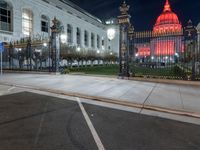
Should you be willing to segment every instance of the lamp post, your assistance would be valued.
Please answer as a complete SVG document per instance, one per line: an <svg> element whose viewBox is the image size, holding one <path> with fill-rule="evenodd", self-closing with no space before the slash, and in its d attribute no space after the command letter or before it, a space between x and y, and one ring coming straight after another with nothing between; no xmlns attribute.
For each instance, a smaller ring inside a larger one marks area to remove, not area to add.
<svg viewBox="0 0 200 150"><path fill-rule="evenodd" d="M107 35L109 42L108 46L109 44L109 51L111 51L111 41L115 38L116 34L116 30L112 27L107 30Z"/></svg>
<svg viewBox="0 0 200 150"><path fill-rule="evenodd" d="M107 36L109 40L109 52L111 57L113 54L111 47L110 43L111 44L110 42L115 38L116 34L116 30L112 27L108 29L107 32Z"/></svg>
<svg viewBox="0 0 200 150"><path fill-rule="evenodd" d="M13 45L10 41L9 50L9 69L12 69L13 63Z"/></svg>
<svg viewBox="0 0 200 150"><path fill-rule="evenodd" d="M29 68L31 72L32 68L32 48L31 43L31 39L29 36L27 43L27 55L28 53L27 57L27 64L28 64L28 62L29 62L30 66L30 68ZM28 61L28 60L29 58L31 60ZM28 69L28 65L27 66L27 70Z"/></svg>
<svg viewBox="0 0 200 150"><path fill-rule="evenodd" d="M114 28L109 28L107 31L107 36L110 41L114 39L115 38L116 32Z"/></svg>

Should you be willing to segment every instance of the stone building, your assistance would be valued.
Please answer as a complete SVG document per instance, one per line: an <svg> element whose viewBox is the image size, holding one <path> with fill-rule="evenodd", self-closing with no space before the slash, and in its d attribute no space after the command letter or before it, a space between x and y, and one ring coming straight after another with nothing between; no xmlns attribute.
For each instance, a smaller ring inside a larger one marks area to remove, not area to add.
<svg viewBox="0 0 200 150"><path fill-rule="evenodd" d="M50 26L52 26L52 21L55 16L59 20L62 25L67 38L67 44L78 47L89 49L97 50L101 51L106 50L114 51L118 53L119 49L119 30L117 25L107 25L101 21L101 20L82 9L78 6L67 0L0 0L0 41L7 42L14 41L26 37L49 38L50 34ZM107 31L110 27L114 28L116 32L115 39L109 40L107 36Z"/></svg>

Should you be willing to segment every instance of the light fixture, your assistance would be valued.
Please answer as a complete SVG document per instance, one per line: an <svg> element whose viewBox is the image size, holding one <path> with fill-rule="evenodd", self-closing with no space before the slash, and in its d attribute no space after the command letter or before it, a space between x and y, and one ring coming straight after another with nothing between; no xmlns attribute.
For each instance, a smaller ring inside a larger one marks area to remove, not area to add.
<svg viewBox="0 0 200 150"><path fill-rule="evenodd" d="M109 40L113 40L115 38L116 32L114 28L111 28L107 30L107 36Z"/></svg>
<svg viewBox="0 0 200 150"><path fill-rule="evenodd" d="M61 39L61 43L66 43L67 41L67 36L65 34L61 34L60 39Z"/></svg>
<svg viewBox="0 0 200 150"><path fill-rule="evenodd" d="M43 43L43 46L46 47L47 47L47 43Z"/></svg>
<svg viewBox="0 0 200 150"><path fill-rule="evenodd" d="M81 48L79 47L77 47L77 51L80 52Z"/></svg>

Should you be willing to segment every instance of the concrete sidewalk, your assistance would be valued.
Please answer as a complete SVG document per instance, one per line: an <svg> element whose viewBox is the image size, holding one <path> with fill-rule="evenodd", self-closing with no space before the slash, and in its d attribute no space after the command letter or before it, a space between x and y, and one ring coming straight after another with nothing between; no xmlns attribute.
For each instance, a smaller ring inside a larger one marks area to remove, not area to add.
<svg viewBox="0 0 200 150"><path fill-rule="evenodd" d="M138 106L149 107L151 110L151 107L166 108L164 109L174 110L191 113L200 114L200 87L181 85L164 84L160 83L154 83L137 81L123 80L112 78L94 77L88 76L58 75L24 74L4 74L0 79L0 84L18 85L22 86L26 86L37 89L55 91L62 93L72 94L75 93L80 96L83 95L91 96L91 98L95 99L95 97L101 99L106 99L123 103L134 104L134 106Z"/></svg>

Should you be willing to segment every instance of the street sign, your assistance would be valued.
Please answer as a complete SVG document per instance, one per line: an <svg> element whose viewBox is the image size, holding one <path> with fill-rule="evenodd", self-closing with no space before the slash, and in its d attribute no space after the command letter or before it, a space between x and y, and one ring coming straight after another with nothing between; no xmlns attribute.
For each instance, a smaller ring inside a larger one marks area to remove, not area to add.
<svg viewBox="0 0 200 150"><path fill-rule="evenodd" d="M4 46L3 42L0 42L0 52L3 52L4 50Z"/></svg>

